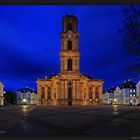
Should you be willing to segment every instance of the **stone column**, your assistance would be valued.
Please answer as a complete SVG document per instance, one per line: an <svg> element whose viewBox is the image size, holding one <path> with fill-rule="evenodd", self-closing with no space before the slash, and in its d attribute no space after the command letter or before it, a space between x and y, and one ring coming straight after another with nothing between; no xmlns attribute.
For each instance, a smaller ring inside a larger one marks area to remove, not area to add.
<svg viewBox="0 0 140 140"><path fill-rule="evenodd" d="M78 80L78 99L80 99L80 82Z"/></svg>
<svg viewBox="0 0 140 140"><path fill-rule="evenodd" d="M77 58L77 71L79 71L79 58Z"/></svg>
<svg viewBox="0 0 140 140"><path fill-rule="evenodd" d="M65 99L67 99L67 89L68 91L67 86L67 81L65 81Z"/></svg>
<svg viewBox="0 0 140 140"><path fill-rule="evenodd" d="M79 91L78 87L79 85L77 80L76 83L76 99L79 99Z"/></svg>
<svg viewBox="0 0 140 140"><path fill-rule="evenodd" d="M63 71L63 57L60 57L60 63L61 61L60 66L61 71Z"/></svg>
<svg viewBox="0 0 140 140"><path fill-rule="evenodd" d="M68 49L67 48L67 40L64 39L64 50Z"/></svg>
<svg viewBox="0 0 140 140"><path fill-rule="evenodd" d="M46 86L44 86L45 90L45 100L49 99L48 98L48 87Z"/></svg>
<svg viewBox="0 0 140 140"><path fill-rule="evenodd" d="M77 70L76 69L75 61L75 57L73 57L72 62L73 62L73 66L71 67L73 67L73 71Z"/></svg>
<svg viewBox="0 0 140 140"><path fill-rule="evenodd" d="M68 81L66 81L66 99L68 99Z"/></svg>
<svg viewBox="0 0 140 140"><path fill-rule="evenodd" d="M58 93L57 97L58 95L57 100L58 98L58 105L60 103L61 93L61 80L58 85L58 90L57 95Z"/></svg>
<svg viewBox="0 0 140 140"><path fill-rule="evenodd" d="M73 85L72 83L73 86L72 87L73 90L71 91L73 91L72 96L73 99L75 99L75 81L72 81Z"/></svg>
<svg viewBox="0 0 140 140"><path fill-rule="evenodd" d="M94 85L92 89L93 93L93 98L95 101L95 87Z"/></svg>
<svg viewBox="0 0 140 140"><path fill-rule="evenodd" d="M87 101L88 97L88 89L87 84L86 82L85 89L84 93L86 94L85 99L85 105L89 104L88 103Z"/></svg>
<svg viewBox="0 0 140 140"><path fill-rule="evenodd" d="M103 97L103 90L101 85L99 88L99 103L102 104L103 99L102 95Z"/></svg>
<svg viewBox="0 0 140 140"><path fill-rule="evenodd" d="M61 90L60 88L61 95L61 99L63 99L63 81L61 81Z"/></svg>
<svg viewBox="0 0 140 140"><path fill-rule="evenodd" d="M75 99L77 99L77 81L75 81Z"/></svg>
<svg viewBox="0 0 140 140"><path fill-rule="evenodd" d="M57 105L58 93L58 83L56 81L56 86L54 95L55 97L54 96L55 100L54 98L55 102L54 105Z"/></svg>
<svg viewBox="0 0 140 140"><path fill-rule="evenodd" d="M79 92L80 91L79 93L80 95L80 99L83 100L84 100L83 88L83 84L80 84Z"/></svg>
<svg viewBox="0 0 140 140"><path fill-rule="evenodd" d="M63 81L63 99L65 99L65 81Z"/></svg>
<svg viewBox="0 0 140 140"><path fill-rule="evenodd" d="M38 105L41 105L41 87L42 86L38 85L38 91L37 89L38 93L37 91L38 99Z"/></svg>

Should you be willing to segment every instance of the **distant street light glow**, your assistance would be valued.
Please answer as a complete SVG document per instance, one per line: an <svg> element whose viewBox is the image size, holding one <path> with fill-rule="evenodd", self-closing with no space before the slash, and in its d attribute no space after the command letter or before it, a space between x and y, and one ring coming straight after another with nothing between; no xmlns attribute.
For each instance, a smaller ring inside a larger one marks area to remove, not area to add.
<svg viewBox="0 0 140 140"><path fill-rule="evenodd" d="M25 103L28 101L24 98L22 101Z"/></svg>

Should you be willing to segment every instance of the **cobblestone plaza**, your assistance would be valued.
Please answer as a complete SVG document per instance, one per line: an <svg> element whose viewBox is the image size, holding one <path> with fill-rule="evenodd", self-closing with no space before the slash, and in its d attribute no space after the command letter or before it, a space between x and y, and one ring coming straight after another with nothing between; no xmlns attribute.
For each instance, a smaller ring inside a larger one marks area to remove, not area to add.
<svg viewBox="0 0 140 140"><path fill-rule="evenodd" d="M118 106L114 105L114 106L109 105L87 106L81 107L83 106L56 106L58 107L50 106L24 106L26 105L18 106L6 106L0 109L0 135L3 136L131 136L129 137L135 136L135 137L140 135L140 107L136 106Z"/></svg>

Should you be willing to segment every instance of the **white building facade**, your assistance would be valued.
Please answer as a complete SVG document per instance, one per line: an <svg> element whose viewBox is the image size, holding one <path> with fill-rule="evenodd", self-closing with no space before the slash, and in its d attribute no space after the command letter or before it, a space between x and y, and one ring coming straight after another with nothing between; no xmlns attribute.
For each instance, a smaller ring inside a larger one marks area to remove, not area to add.
<svg viewBox="0 0 140 140"><path fill-rule="evenodd" d="M2 82L0 80L0 106L3 106L4 104L4 86Z"/></svg>
<svg viewBox="0 0 140 140"><path fill-rule="evenodd" d="M16 96L17 104L21 105L20 104L32 105L36 105L37 103L37 95L33 89L29 88L23 88L25 89L21 89L17 91L16 92Z"/></svg>
<svg viewBox="0 0 140 140"><path fill-rule="evenodd" d="M122 98L122 104L125 105L137 105L138 103L137 98L136 87L136 83L132 82L134 81L129 80L127 81L125 81L124 84L122 84L120 88L121 88Z"/></svg>
<svg viewBox="0 0 140 140"><path fill-rule="evenodd" d="M120 105L121 103L122 105L122 93L120 88L118 87L117 87L114 92L114 104Z"/></svg>
<svg viewBox="0 0 140 140"><path fill-rule="evenodd" d="M110 89L105 90L103 96L103 104L113 104L114 100L114 88L110 88Z"/></svg>
<svg viewBox="0 0 140 140"><path fill-rule="evenodd" d="M140 104L140 81L138 81L138 84L137 82L136 87L137 99L138 104Z"/></svg>
<svg viewBox="0 0 140 140"><path fill-rule="evenodd" d="M111 91L112 90L107 90L103 96L104 97L103 99L103 103L106 104L110 104L125 105L138 105L140 102L140 80L137 84L130 80L126 81L115 89L113 92L113 90Z"/></svg>
<svg viewBox="0 0 140 140"><path fill-rule="evenodd" d="M106 91L103 95L103 104L109 104L109 93L107 92Z"/></svg>

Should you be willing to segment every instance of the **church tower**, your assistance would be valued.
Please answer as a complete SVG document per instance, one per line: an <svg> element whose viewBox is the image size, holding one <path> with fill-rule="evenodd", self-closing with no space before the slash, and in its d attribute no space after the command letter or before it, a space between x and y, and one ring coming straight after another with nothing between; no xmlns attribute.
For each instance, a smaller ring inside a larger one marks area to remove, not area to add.
<svg viewBox="0 0 140 140"><path fill-rule="evenodd" d="M60 73L56 75L52 75L51 77L47 77L44 79L39 79L37 80L38 92L38 104L49 105L91 105L98 104L102 103L102 93L103 81L101 80L93 79L92 77L82 74L80 74L80 63L79 65L80 59L80 54L78 45L79 39L79 34L77 30L78 25L78 21L76 16L72 15L67 15L63 17L62 22L61 42L60 61Z"/></svg>
<svg viewBox="0 0 140 140"><path fill-rule="evenodd" d="M67 15L63 17L62 22L63 30L61 34L61 44L60 61L60 74L80 74L80 69L79 65L80 55L78 48L79 33L77 31L78 21L76 17L72 15Z"/></svg>

